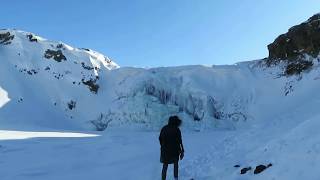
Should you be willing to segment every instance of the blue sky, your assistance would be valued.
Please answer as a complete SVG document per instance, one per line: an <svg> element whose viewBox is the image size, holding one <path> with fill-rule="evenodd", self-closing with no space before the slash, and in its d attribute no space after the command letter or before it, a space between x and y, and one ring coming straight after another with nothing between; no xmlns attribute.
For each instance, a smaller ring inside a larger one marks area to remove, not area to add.
<svg viewBox="0 0 320 180"><path fill-rule="evenodd" d="M51 40L59 40L73 46L91 48L108 56L122 66L152 67L159 66L171 66L197 64L209 65L214 64L232 64L236 62L263 58L268 55L267 46L279 35L286 32L288 28L304 21L313 14L320 12L319 0L205 0L99 0L11 0L1 2L0 20L2 28L14 28L32 32Z"/></svg>

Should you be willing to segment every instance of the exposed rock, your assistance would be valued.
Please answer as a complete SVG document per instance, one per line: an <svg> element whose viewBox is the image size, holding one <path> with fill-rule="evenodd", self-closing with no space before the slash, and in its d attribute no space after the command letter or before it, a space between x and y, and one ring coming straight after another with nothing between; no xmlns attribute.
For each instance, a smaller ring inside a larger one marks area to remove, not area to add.
<svg viewBox="0 0 320 180"><path fill-rule="evenodd" d="M28 69L27 74L32 75L39 73L35 70L33 69L30 70L29 71Z"/></svg>
<svg viewBox="0 0 320 180"><path fill-rule="evenodd" d="M11 35L10 32L5 32L7 33L0 33L0 44L7 45L12 43L10 42L14 39L14 35Z"/></svg>
<svg viewBox="0 0 320 180"><path fill-rule="evenodd" d="M106 57L104 57L106 62L109 63L113 62L112 61Z"/></svg>
<svg viewBox="0 0 320 180"><path fill-rule="evenodd" d="M30 42L38 42L37 38L32 34L28 34L27 37L28 38Z"/></svg>
<svg viewBox="0 0 320 180"><path fill-rule="evenodd" d="M300 61L296 61L289 64L287 66L285 70L285 74L288 75L292 75L299 74L304 71L309 69L309 68L313 66L313 62L309 61L308 61L301 59Z"/></svg>
<svg viewBox="0 0 320 180"><path fill-rule="evenodd" d="M60 43L56 45L56 48L62 50L66 50L67 49L65 45L62 43Z"/></svg>
<svg viewBox="0 0 320 180"><path fill-rule="evenodd" d="M272 43L268 45L269 55L268 63L271 63L277 61L286 59L291 60L296 60L299 56L303 54L307 54L315 57L319 54L320 48L320 14L316 14L307 20L307 21L295 26L291 27L287 33L281 35Z"/></svg>
<svg viewBox="0 0 320 180"><path fill-rule="evenodd" d="M60 49L64 48L63 44L59 43L56 47L56 48Z"/></svg>
<svg viewBox="0 0 320 180"><path fill-rule="evenodd" d="M63 54L61 50L56 50L58 51L47 49L44 55L44 57L48 59L53 58L55 61L60 62L63 60L65 61L67 60L65 56Z"/></svg>
<svg viewBox="0 0 320 180"><path fill-rule="evenodd" d="M23 102L23 98L22 97L18 99L19 104L20 103Z"/></svg>
<svg viewBox="0 0 320 180"><path fill-rule="evenodd" d="M240 172L240 174L246 174L248 170L249 171L253 168L249 167L244 167L246 168L242 168Z"/></svg>
<svg viewBox="0 0 320 180"><path fill-rule="evenodd" d="M94 68L90 66L84 64L86 63L82 62L81 63L82 67L87 70L93 70Z"/></svg>
<svg viewBox="0 0 320 180"><path fill-rule="evenodd" d="M239 168L241 166L237 164L238 165L234 165L235 168Z"/></svg>
<svg viewBox="0 0 320 180"><path fill-rule="evenodd" d="M260 165L256 166L255 171L254 169L254 174L258 174L262 172L266 169L272 166L271 162L270 164L266 165L268 166L262 165Z"/></svg>
<svg viewBox="0 0 320 180"><path fill-rule="evenodd" d="M67 104L69 109L71 110L75 108L76 106L76 102L72 100Z"/></svg>
<svg viewBox="0 0 320 180"><path fill-rule="evenodd" d="M289 29L287 33L283 34L276 38L274 42L268 45L269 55L267 61L267 65L276 64L283 61L288 65L285 69L285 75L290 75L299 74L304 71L312 67L313 63L306 60L305 55L308 55L315 58L319 55L320 49L320 14L316 14L304 22L299 25L294 26Z"/></svg>
<svg viewBox="0 0 320 180"><path fill-rule="evenodd" d="M96 94L97 94L99 87L99 86L96 82L98 79L98 77L94 78L96 79L92 79L85 81L83 78L82 81L83 84L88 86L90 91Z"/></svg>
<svg viewBox="0 0 320 180"><path fill-rule="evenodd" d="M90 51L90 49L86 48L79 48L82 49L86 51Z"/></svg>

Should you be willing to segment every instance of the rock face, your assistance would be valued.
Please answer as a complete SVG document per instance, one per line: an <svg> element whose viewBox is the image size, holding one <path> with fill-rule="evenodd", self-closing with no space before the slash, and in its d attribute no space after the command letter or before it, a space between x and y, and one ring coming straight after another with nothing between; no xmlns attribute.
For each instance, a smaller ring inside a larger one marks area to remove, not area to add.
<svg viewBox="0 0 320 180"><path fill-rule="evenodd" d="M320 14L314 15L305 22L304 22L299 25L294 26L289 29L287 33L283 34L276 38L274 42L268 45L269 55L267 62L268 65L275 64L280 63L278 62L284 61L288 63L288 66L284 74L289 75L298 74L305 70L309 69L313 64L307 60L306 61L305 55L309 55L316 59L320 51Z"/></svg>
<svg viewBox="0 0 320 180"><path fill-rule="evenodd" d="M295 26L291 27L287 33L283 34L276 38L274 42L268 45L269 55L269 59L277 60L281 60L285 59L292 60L298 59L301 54L307 54L315 57L319 54L320 48L320 14L316 14L307 20L307 21Z"/></svg>
<svg viewBox="0 0 320 180"><path fill-rule="evenodd" d="M268 168L272 166L271 162L270 164L266 165L268 166L264 165L260 165L256 166L255 171L254 169L254 174L258 174L262 172Z"/></svg>
<svg viewBox="0 0 320 180"><path fill-rule="evenodd" d="M249 171L253 169L250 167L244 167L246 168L242 168L240 172L240 174L245 174Z"/></svg>
<svg viewBox="0 0 320 180"><path fill-rule="evenodd" d="M66 58L63 54L61 50L56 50L58 51L47 49L44 55L44 57L48 59L53 58L55 61L60 62L63 60L66 61Z"/></svg>
<svg viewBox="0 0 320 180"><path fill-rule="evenodd" d="M10 35L12 34L10 32L6 32L4 33L0 33L0 44L7 45L12 43L10 42L14 39L14 35Z"/></svg>

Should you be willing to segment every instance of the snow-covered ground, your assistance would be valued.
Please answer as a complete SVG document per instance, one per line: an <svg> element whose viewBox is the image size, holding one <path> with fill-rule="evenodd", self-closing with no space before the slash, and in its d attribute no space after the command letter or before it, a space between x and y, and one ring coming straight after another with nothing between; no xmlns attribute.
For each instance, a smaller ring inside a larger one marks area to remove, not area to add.
<svg viewBox="0 0 320 180"><path fill-rule="evenodd" d="M148 132L120 130L112 130L98 134L93 132L91 135L79 133L76 138L74 134L66 133L62 134L58 133L50 132L50 138L48 138L48 132L38 132L32 136L27 132L22 132L2 131L0 134L0 156L1 158L0 163L3 168L0 168L1 180L35 180L39 179L54 180L68 180L72 179L83 180L91 179L96 180L126 180L130 179L149 180L155 180L160 179L161 165L159 161L159 153L158 132ZM218 153L216 147L222 152L226 147L218 147L228 141L228 137L234 136L234 132L187 132L183 134L186 151L186 156L180 165L180 179L189 179L192 177L199 180L204 179L210 175L209 168L224 168L236 171L231 163L225 168L226 162L212 160L214 154ZM171 166L168 170L168 177L172 178L173 172Z"/></svg>
<svg viewBox="0 0 320 180"><path fill-rule="evenodd" d="M160 180L161 165L159 161L159 154L158 131L144 131L133 129L112 128L103 132L90 131L82 132L39 132L11 131L4 130L0 131L0 172L2 180L35 180L39 179L54 180L68 180L72 179L83 180L91 179L96 180L126 180L130 179L149 180ZM316 105L309 113L305 113L306 107L302 106L296 109L270 121L260 127L253 127L248 129L211 131L196 132L182 127L183 139L185 147L185 157L180 163L180 180L187 180L193 179L198 180L244 180L257 179L261 180L278 179L298 180L302 179L315 180L319 179L318 170L320 166L320 148L319 115ZM252 173L256 166L269 164L273 163L271 167L259 174ZM250 166L254 169L243 175L239 174L241 169ZM169 178L173 179L172 167L170 167L168 173ZM233 167L240 164L239 168Z"/></svg>

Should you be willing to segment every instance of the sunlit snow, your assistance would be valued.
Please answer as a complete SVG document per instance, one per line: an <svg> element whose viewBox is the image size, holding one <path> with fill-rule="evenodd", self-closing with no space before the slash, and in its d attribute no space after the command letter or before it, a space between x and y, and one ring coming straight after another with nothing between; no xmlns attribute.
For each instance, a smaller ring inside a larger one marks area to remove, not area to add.
<svg viewBox="0 0 320 180"><path fill-rule="evenodd" d="M10 101L10 97L9 99L8 95L7 91L6 91L0 87L0 108Z"/></svg>

